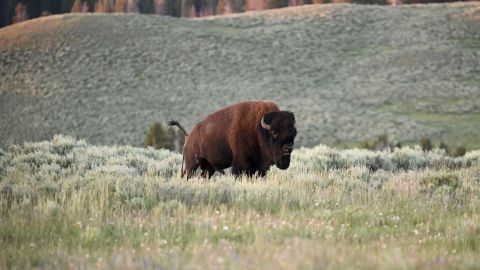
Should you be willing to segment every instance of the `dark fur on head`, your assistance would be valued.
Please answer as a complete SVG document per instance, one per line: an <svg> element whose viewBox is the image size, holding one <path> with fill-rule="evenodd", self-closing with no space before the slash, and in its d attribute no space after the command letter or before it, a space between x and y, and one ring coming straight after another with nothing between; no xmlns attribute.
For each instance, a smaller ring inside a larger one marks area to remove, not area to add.
<svg viewBox="0 0 480 270"><path fill-rule="evenodd" d="M297 133L295 125L296 124L294 114L288 111L279 111L273 112L266 113L263 117L264 124L268 125L268 129L264 128L260 122L257 129L263 140L265 145L267 145L270 150L271 157L278 168L283 169L288 168L290 161L290 156L293 149L294 140Z"/></svg>

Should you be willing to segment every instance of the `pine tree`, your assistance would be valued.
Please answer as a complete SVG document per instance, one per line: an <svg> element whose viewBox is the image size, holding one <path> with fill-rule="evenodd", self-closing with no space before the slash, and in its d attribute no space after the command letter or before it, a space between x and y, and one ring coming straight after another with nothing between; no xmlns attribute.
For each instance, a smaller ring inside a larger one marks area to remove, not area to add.
<svg viewBox="0 0 480 270"><path fill-rule="evenodd" d="M216 8L216 14L224 14L225 10L225 4L224 0L218 0Z"/></svg>
<svg viewBox="0 0 480 270"><path fill-rule="evenodd" d="M13 19L13 23L18 23L23 21L28 20L28 17L25 5L22 3L18 3L15 8L15 15Z"/></svg>
<svg viewBox="0 0 480 270"><path fill-rule="evenodd" d="M80 12L84 13L89 12L89 7L87 2L83 2L81 6L81 10Z"/></svg>
<svg viewBox="0 0 480 270"><path fill-rule="evenodd" d="M113 12L114 10L114 5L113 0L99 0L95 5L95 12L101 12L106 13Z"/></svg>
<svg viewBox="0 0 480 270"><path fill-rule="evenodd" d="M196 18L197 17L200 17L201 13L201 12L203 8L204 2L203 4L201 0L193 0L193 5L195 13Z"/></svg>
<svg viewBox="0 0 480 270"><path fill-rule="evenodd" d="M72 9L75 1L73 0L61 0L61 11L59 12L63 13L70 12ZM80 6L81 2L79 5Z"/></svg>
<svg viewBox="0 0 480 270"><path fill-rule="evenodd" d="M164 15L168 15L178 17L180 17L182 13L183 1L181 0L164 0L164 11L165 11Z"/></svg>
<svg viewBox="0 0 480 270"><path fill-rule="evenodd" d="M138 7L138 0L127 0L127 5L126 12L131 13L137 13L139 12Z"/></svg>
<svg viewBox="0 0 480 270"><path fill-rule="evenodd" d="M431 151L433 147L431 141L426 137L422 137L420 141L420 143L422 150L426 152Z"/></svg>
<svg viewBox="0 0 480 270"><path fill-rule="evenodd" d="M115 0L114 12L118 13L122 13L126 11L127 7L127 3L126 0Z"/></svg>
<svg viewBox="0 0 480 270"><path fill-rule="evenodd" d="M97 0L86 0L86 2L88 6L88 12L93 12L95 11L95 7L96 3Z"/></svg>
<svg viewBox="0 0 480 270"><path fill-rule="evenodd" d="M155 14L165 15L165 4L164 0L154 0L154 4Z"/></svg>
<svg viewBox="0 0 480 270"><path fill-rule="evenodd" d="M246 0L226 0L228 1L233 12L236 13L243 12L245 9Z"/></svg>
<svg viewBox="0 0 480 270"><path fill-rule="evenodd" d="M15 7L15 1L13 0L2 0L4 1L0 1L0 27L2 27L8 25L12 23L13 18L12 14L14 13Z"/></svg>
<svg viewBox="0 0 480 270"><path fill-rule="evenodd" d="M246 2L245 9L246 11L253 10L261 10L268 9L269 7L269 1L271 0L250 0Z"/></svg>
<svg viewBox="0 0 480 270"><path fill-rule="evenodd" d="M153 0L140 0L138 3L138 8L140 13L148 14L152 14L155 13L155 1Z"/></svg>
<svg viewBox="0 0 480 270"><path fill-rule="evenodd" d="M270 0L269 7L270 9L286 7L288 6L288 2L290 1L286 0Z"/></svg>
<svg viewBox="0 0 480 270"><path fill-rule="evenodd" d="M80 0L75 0L75 1L72 6L71 11L71 13L78 13L82 11L82 4Z"/></svg>
<svg viewBox="0 0 480 270"><path fill-rule="evenodd" d="M156 148L154 149L159 149L163 148L165 149L174 150L175 147L174 142L174 133L173 129L166 130L159 122L154 122L150 127L146 138L144 142L144 147L150 146Z"/></svg>
<svg viewBox="0 0 480 270"><path fill-rule="evenodd" d="M217 6L218 4L218 0L210 0L209 2L209 6L211 11L211 15L216 15Z"/></svg>

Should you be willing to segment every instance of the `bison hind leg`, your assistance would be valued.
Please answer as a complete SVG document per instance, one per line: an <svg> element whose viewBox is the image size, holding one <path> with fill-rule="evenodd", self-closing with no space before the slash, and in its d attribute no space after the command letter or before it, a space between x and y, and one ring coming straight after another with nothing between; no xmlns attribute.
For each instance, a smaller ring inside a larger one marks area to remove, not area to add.
<svg viewBox="0 0 480 270"><path fill-rule="evenodd" d="M201 176L205 178L211 178L211 176L215 173L215 169L213 167L207 160L203 159L200 162L200 167L202 171Z"/></svg>
<svg viewBox="0 0 480 270"><path fill-rule="evenodd" d="M185 162L185 169L186 175L187 180L193 176L200 165L200 163L196 161L188 159L186 159ZM183 175L182 176L183 178Z"/></svg>

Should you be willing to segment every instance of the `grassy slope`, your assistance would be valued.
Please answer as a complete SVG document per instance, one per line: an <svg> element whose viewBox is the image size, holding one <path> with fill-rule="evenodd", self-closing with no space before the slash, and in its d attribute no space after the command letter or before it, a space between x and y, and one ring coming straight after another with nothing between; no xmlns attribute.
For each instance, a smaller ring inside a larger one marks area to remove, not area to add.
<svg viewBox="0 0 480 270"><path fill-rule="evenodd" d="M361 150L335 150L324 146L294 151L291 169L284 171L273 169L265 179L233 179L230 175L216 176L210 180L193 179L187 182L177 176L182 157L169 152L123 146L117 147L94 146L64 137L56 137L51 141L12 147L6 152L0 153L0 268L26 269L34 267L50 269L247 269L401 269L473 269L477 267L480 253L480 151L470 152L464 158L451 159L440 152L424 153L420 150L405 148L392 153ZM367 169L376 163L381 169L374 172ZM404 166L413 170L397 169Z"/></svg>
<svg viewBox="0 0 480 270"><path fill-rule="evenodd" d="M237 101L248 99L273 99L283 108L296 112L299 131L298 142L302 145L331 144L369 139L385 131L395 140L416 140L426 134L451 144L465 143L471 148L480 147L478 142L479 106L471 102L480 98L480 7L478 3L465 4L421 5L394 7L346 5L330 5L308 6L195 20L139 15L68 15L43 18L0 29L0 145L46 139L57 133L70 134L97 144L141 144L149 124L155 120L178 119L190 129L194 123L210 112ZM447 113L453 117L451 122L442 117ZM451 104L452 99L465 101ZM403 109L393 111L392 106Z"/></svg>

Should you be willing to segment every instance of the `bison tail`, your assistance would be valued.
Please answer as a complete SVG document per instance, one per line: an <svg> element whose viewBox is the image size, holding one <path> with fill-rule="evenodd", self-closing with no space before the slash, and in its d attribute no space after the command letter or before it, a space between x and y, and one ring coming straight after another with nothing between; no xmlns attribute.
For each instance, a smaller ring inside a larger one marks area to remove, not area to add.
<svg viewBox="0 0 480 270"><path fill-rule="evenodd" d="M185 130L180 124L179 122L174 120L170 120L169 122L168 120L168 126L176 126L181 130L184 135L184 136L188 136L188 134Z"/></svg>

